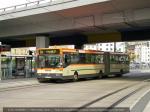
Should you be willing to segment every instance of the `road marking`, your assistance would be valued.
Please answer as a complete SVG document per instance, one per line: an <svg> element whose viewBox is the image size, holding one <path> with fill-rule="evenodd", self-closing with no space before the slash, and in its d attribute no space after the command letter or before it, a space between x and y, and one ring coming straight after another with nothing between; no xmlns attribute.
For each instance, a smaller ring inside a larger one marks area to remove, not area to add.
<svg viewBox="0 0 150 112"><path fill-rule="evenodd" d="M83 105L83 106L80 107L75 110L78 111L87 107L95 103L108 97L119 92L131 87L135 86L137 84L132 84L127 86L126 86L123 88L117 90L109 93L103 96L102 96L99 98L88 103Z"/></svg>
<svg viewBox="0 0 150 112"><path fill-rule="evenodd" d="M150 90L146 91L148 92L144 92L146 93L142 96L144 97L139 98L141 99L137 101L139 102L135 102L137 103L131 108L131 112L143 112L146 106L150 100Z"/></svg>

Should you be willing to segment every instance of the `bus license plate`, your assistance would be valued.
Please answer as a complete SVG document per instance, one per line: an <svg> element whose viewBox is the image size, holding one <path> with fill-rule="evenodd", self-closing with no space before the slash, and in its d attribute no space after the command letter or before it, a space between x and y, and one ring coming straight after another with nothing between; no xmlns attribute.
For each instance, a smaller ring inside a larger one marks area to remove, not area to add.
<svg viewBox="0 0 150 112"><path fill-rule="evenodd" d="M51 76L47 76L44 78L53 78Z"/></svg>

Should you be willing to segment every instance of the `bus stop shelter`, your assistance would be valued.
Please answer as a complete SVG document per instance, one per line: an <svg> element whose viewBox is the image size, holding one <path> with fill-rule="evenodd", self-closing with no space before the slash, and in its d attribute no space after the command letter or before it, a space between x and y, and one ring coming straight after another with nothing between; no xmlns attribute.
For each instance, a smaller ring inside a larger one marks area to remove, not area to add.
<svg viewBox="0 0 150 112"><path fill-rule="evenodd" d="M8 56L4 55L1 55L1 78L0 76L1 80L2 80L14 78L23 78L34 77L34 71L32 71L36 69L34 69L35 67L35 63L34 59L35 60L34 56L30 55L12 55Z"/></svg>

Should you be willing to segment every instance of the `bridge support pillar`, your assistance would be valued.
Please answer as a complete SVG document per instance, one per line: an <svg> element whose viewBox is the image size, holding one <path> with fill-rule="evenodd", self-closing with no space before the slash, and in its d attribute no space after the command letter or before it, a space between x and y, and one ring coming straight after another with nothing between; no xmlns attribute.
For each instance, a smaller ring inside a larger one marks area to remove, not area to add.
<svg viewBox="0 0 150 112"><path fill-rule="evenodd" d="M36 48L48 48L49 46L49 38L45 36L37 36L36 39Z"/></svg>

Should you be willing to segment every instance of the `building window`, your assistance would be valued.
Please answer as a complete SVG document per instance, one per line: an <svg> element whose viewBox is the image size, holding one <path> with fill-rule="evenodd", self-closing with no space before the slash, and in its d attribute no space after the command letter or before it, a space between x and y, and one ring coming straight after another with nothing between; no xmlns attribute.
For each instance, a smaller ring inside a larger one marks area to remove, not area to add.
<svg viewBox="0 0 150 112"><path fill-rule="evenodd" d="M121 51L121 48L118 49Z"/></svg>

